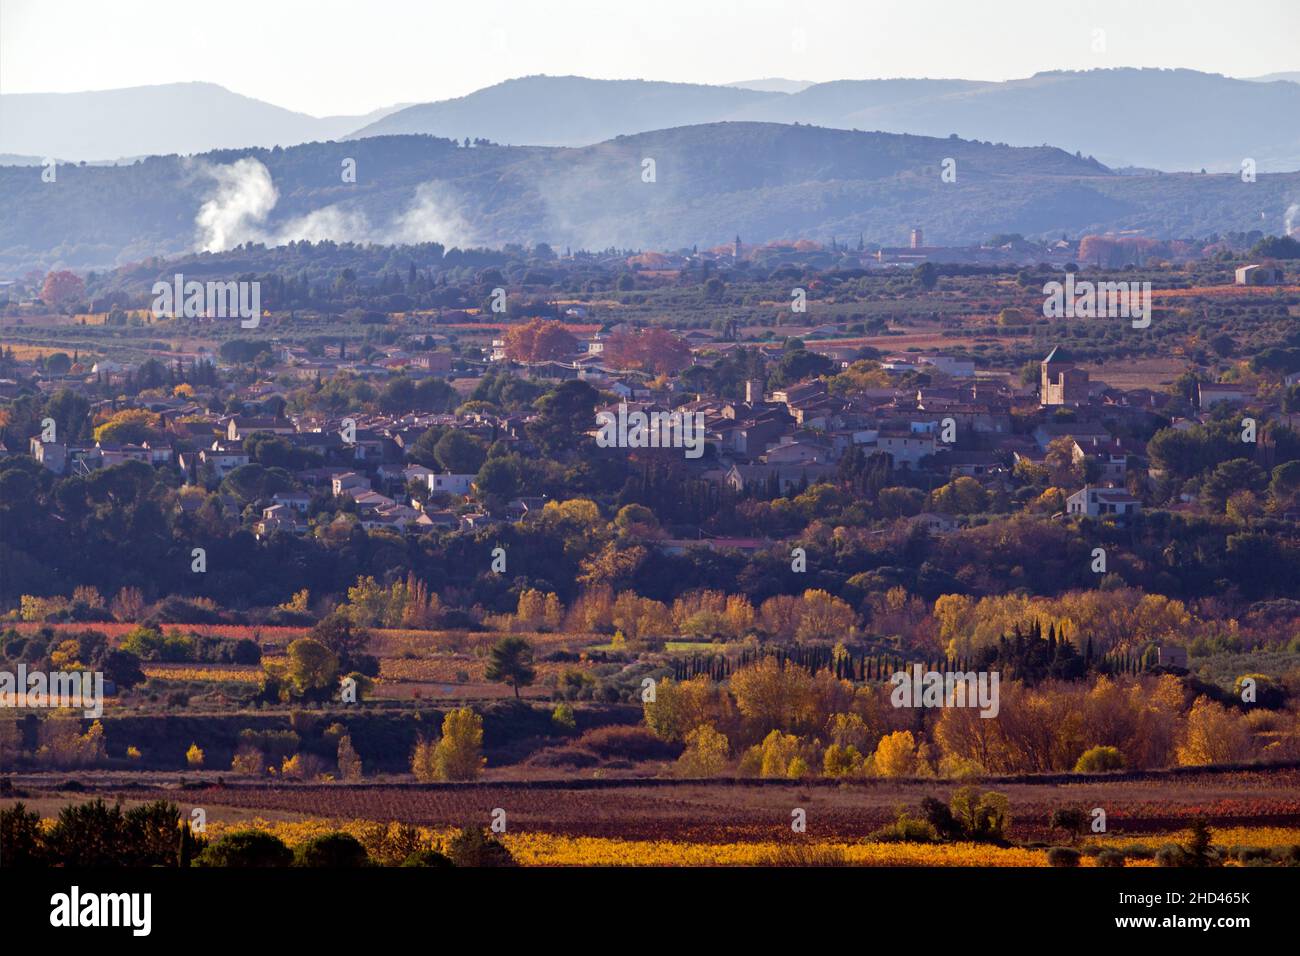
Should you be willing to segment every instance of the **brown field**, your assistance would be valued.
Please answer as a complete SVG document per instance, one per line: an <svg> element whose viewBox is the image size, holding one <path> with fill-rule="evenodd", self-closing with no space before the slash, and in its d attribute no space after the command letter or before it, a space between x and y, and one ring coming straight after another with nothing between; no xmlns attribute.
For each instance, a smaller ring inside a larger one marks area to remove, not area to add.
<svg viewBox="0 0 1300 956"><path fill-rule="evenodd" d="M1249 296L1272 297L1300 293L1300 286L1240 286L1233 285L1197 286L1184 289L1152 290L1152 298L1188 298L1200 296L1229 297L1244 297Z"/></svg>
<svg viewBox="0 0 1300 956"><path fill-rule="evenodd" d="M242 820L254 816L282 820L314 819L396 821L442 829L488 818L494 807L507 809L511 831L564 837L696 843L739 843L788 838L791 809L806 810L810 838L856 841L893 819L899 806L915 810L923 796L948 797L956 782L863 780L850 782L723 780L702 782L644 778L486 781L474 784L229 782L217 786L191 783L183 789L176 774L80 775L85 790L63 791L68 775L15 775L14 786L42 811L94 796L141 801L161 799L206 809L209 820ZM1059 807L1104 808L1110 837L1177 835L1196 817L1205 817L1217 828L1300 828L1300 768L1252 768L1226 771L1163 772L1112 777L989 780L978 786L1006 794L1011 804L1013 841L1050 841L1050 813ZM125 779L146 779L124 786Z"/></svg>
<svg viewBox="0 0 1300 956"><path fill-rule="evenodd" d="M1152 357L1080 366L1086 370L1092 380L1101 381L1112 387L1126 390L1140 388L1146 388L1158 391L1162 390L1184 372L1190 363L1184 359L1173 357Z"/></svg>

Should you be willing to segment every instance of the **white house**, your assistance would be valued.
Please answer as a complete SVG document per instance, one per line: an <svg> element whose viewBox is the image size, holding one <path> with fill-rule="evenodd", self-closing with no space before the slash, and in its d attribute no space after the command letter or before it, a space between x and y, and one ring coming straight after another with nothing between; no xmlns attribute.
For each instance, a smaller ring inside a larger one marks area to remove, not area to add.
<svg viewBox="0 0 1300 956"><path fill-rule="evenodd" d="M918 467L922 459L935 453L936 447L934 434L918 432L888 433L881 431L878 436L876 445L878 450L891 455L894 469Z"/></svg>
<svg viewBox="0 0 1300 956"><path fill-rule="evenodd" d="M346 472L333 476L331 483L333 496L341 496L350 492L370 491L371 487L369 479L354 472ZM351 496L355 497L355 493Z"/></svg>
<svg viewBox="0 0 1300 956"><path fill-rule="evenodd" d="M1243 404L1254 398L1254 391L1243 385L1227 383L1203 383L1198 383L1198 406L1202 409L1208 409L1218 402L1228 402L1234 404Z"/></svg>
<svg viewBox="0 0 1300 956"><path fill-rule="evenodd" d="M471 493L471 487L477 476L473 474L453 474L449 473L428 475L427 479L430 493L444 493L462 495L467 495Z"/></svg>
<svg viewBox="0 0 1300 956"><path fill-rule="evenodd" d="M1141 501L1122 489L1086 486L1067 498L1067 513L1072 516L1103 517L1125 517L1138 514L1141 510Z"/></svg>

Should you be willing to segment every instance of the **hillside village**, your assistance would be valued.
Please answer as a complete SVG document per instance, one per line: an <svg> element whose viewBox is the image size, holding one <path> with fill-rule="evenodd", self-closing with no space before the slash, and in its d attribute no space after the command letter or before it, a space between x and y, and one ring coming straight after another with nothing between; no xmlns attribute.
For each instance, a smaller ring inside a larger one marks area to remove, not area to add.
<svg viewBox="0 0 1300 956"><path fill-rule="evenodd" d="M1019 469L1048 466L1050 456L1066 454L1085 481L1066 490L1067 515L1122 518L1139 512L1146 471L1145 442L1128 436L1150 432L1174 399L1165 391L1111 388L1076 366L1062 346L1043 357L1038 387L1016 384L1004 375L976 373L974 363L936 354L884 355L878 366L893 379L924 372L924 386L882 385L831 394L824 376L766 390L762 378L745 381L743 401L701 393L685 400L675 389L601 364L605 335L582 326L576 354L541 363L512 363L498 338L488 368L545 382L583 381L607 396L606 411L620 404L648 413L676 410L704 416L707 452L700 461L688 462L693 478L744 493L782 497L841 474L847 459L886 455L893 471L906 472L932 489L960 476L974 480L990 498L1012 494ZM302 348L281 346L256 382L226 394L194 387L175 397L100 400L90 405L93 413L141 410L157 417L159 436L138 442L67 442L32 437L26 452L56 475L83 474L131 460L179 471L187 486L216 492L225 478L254 461L248 442L253 436L274 435L313 464L289 470L295 487L275 493L252 514L230 493L220 495L227 519L250 524L260 538L278 532L307 533L312 502L331 498L352 503L363 526L405 532L479 528L496 521L521 521L545 502L540 497L516 496L487 513L474 473L456 474L412 461L411 448L432 427L449 429L532 456L539 453L525 432L531 416L488 412L372 414L326 417L285 414L285 381L320 381L338 373L379 380L397 373L414 380L452 376L452 353L382 349L366 361L312 357ZM138 369L99 361L88 368L79 363L54 376L30 363L14 363L0 389L26 379L46 394L126 383ZM1174 429L1202 422L1216 405L1244 406L1256 399L1242 385L1201 383L1192 413L1171 419ZM830 359L841 373L851 366L854 349L810 342L807 350ZM922 511L910 519L937 533L954 528L959 518ZM713 540L711 546L756 546L759 542ZM668 539L663 547L683 546L682 539ZM213 404L239 412L213 412Z"/></svg>

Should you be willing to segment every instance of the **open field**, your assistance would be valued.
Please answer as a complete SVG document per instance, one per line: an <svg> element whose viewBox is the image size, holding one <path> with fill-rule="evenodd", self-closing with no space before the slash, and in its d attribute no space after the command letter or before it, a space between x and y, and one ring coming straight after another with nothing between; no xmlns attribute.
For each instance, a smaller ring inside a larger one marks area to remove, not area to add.
<svg viewBox="0 0 1300 956"><path fill-rule="evenodd" d="M210 819L241 818L251 811L267 816L396 821L432 827L450 827L481 818L485 823L493 807L506 808L512 831L613 839L744 842L782 839L789 834L790 811L797 806L807 811L809 834L823 838L860 839L893 819L900 806L914 810L924 796L947 796L961 783L931 780L783 781L735 779L687 782L668 778L599 779L590 777L525 781L486 781L472 784L243 782L227 780L218 785L184 784L176 774L151 774L143 781L126 784L125 777L86 781L85 790L63 790L70 774L15 774L14 787L53 806L94 795L144 801L163 798L206 809ZM1109 835L1175 834L1200 815L1219 827L1300 827L1300 767L1130 774L1091 778L1080 776L993 779L977 784L981 790L996 790L1008 796L1013 821L1009 837L1023 841L1048 839L1051 811L1066 806L1106 809Z"/></svg>
<svg viewBox="0 0 1300 956"><path fill-rule="evenodd" d="M1087 835L1082 845L1153 846L1179 841L1194 817L1208 818L1218 846L1282 847L1300 844L1300 769L1289 767L1117 775L1109 778L1007 778L978 785L1007 795L1011 809L1010 846L958 843L937 845L877 843L866 838L895 817L899 808L915 809L924 796L948 797L958 784L938 781L684 781L661 779L510 781L455 785L394 784L198 783L168 774L141 775L129 784L108 774L83 789L68 789L67 775L19 775L13 797L50 818L64 805L98 796L132 805L162 798L205 811L211 836L250 826L273 833L291 845L338 828L362 838L377 823L399 822L418 826L427 838L439 840L455 827L488 819L497 807L507 811L506 846L524 865L753 865L817 855L855 865L1046 866L1045 844L1061 843L1062 835L1049 827L1052 811L1064 807L1106 810L1107 833ZM807 811L807 834L793 837L790 827L792 809Z"/></svg>
<svg viewBox="0 0 1300 956"><path fill-rule="evenodd" d="M1104 382L1110 387L1125 390L1144 388L1156 391L1164 390L1187 369L1189 363L1184 359L1173 357L1150 357L1109 361L1103 364L1093 364L1082 366L1092 378Z"/></svg>

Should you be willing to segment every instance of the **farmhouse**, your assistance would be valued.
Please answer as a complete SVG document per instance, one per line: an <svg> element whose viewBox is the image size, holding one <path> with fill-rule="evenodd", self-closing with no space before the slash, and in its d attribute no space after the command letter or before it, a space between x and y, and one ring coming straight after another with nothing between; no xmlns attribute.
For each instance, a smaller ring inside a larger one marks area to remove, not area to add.
<svg viewBox="0 0 1300 956"><path fill-rule="evenodd" d="M1119 489L1095 487L1086 485L1083 489L1067 498L1067 513L1072 516L1103 517L1125 517L1138 514L1141 510L1141 501L1124 490Z"/></svg>

